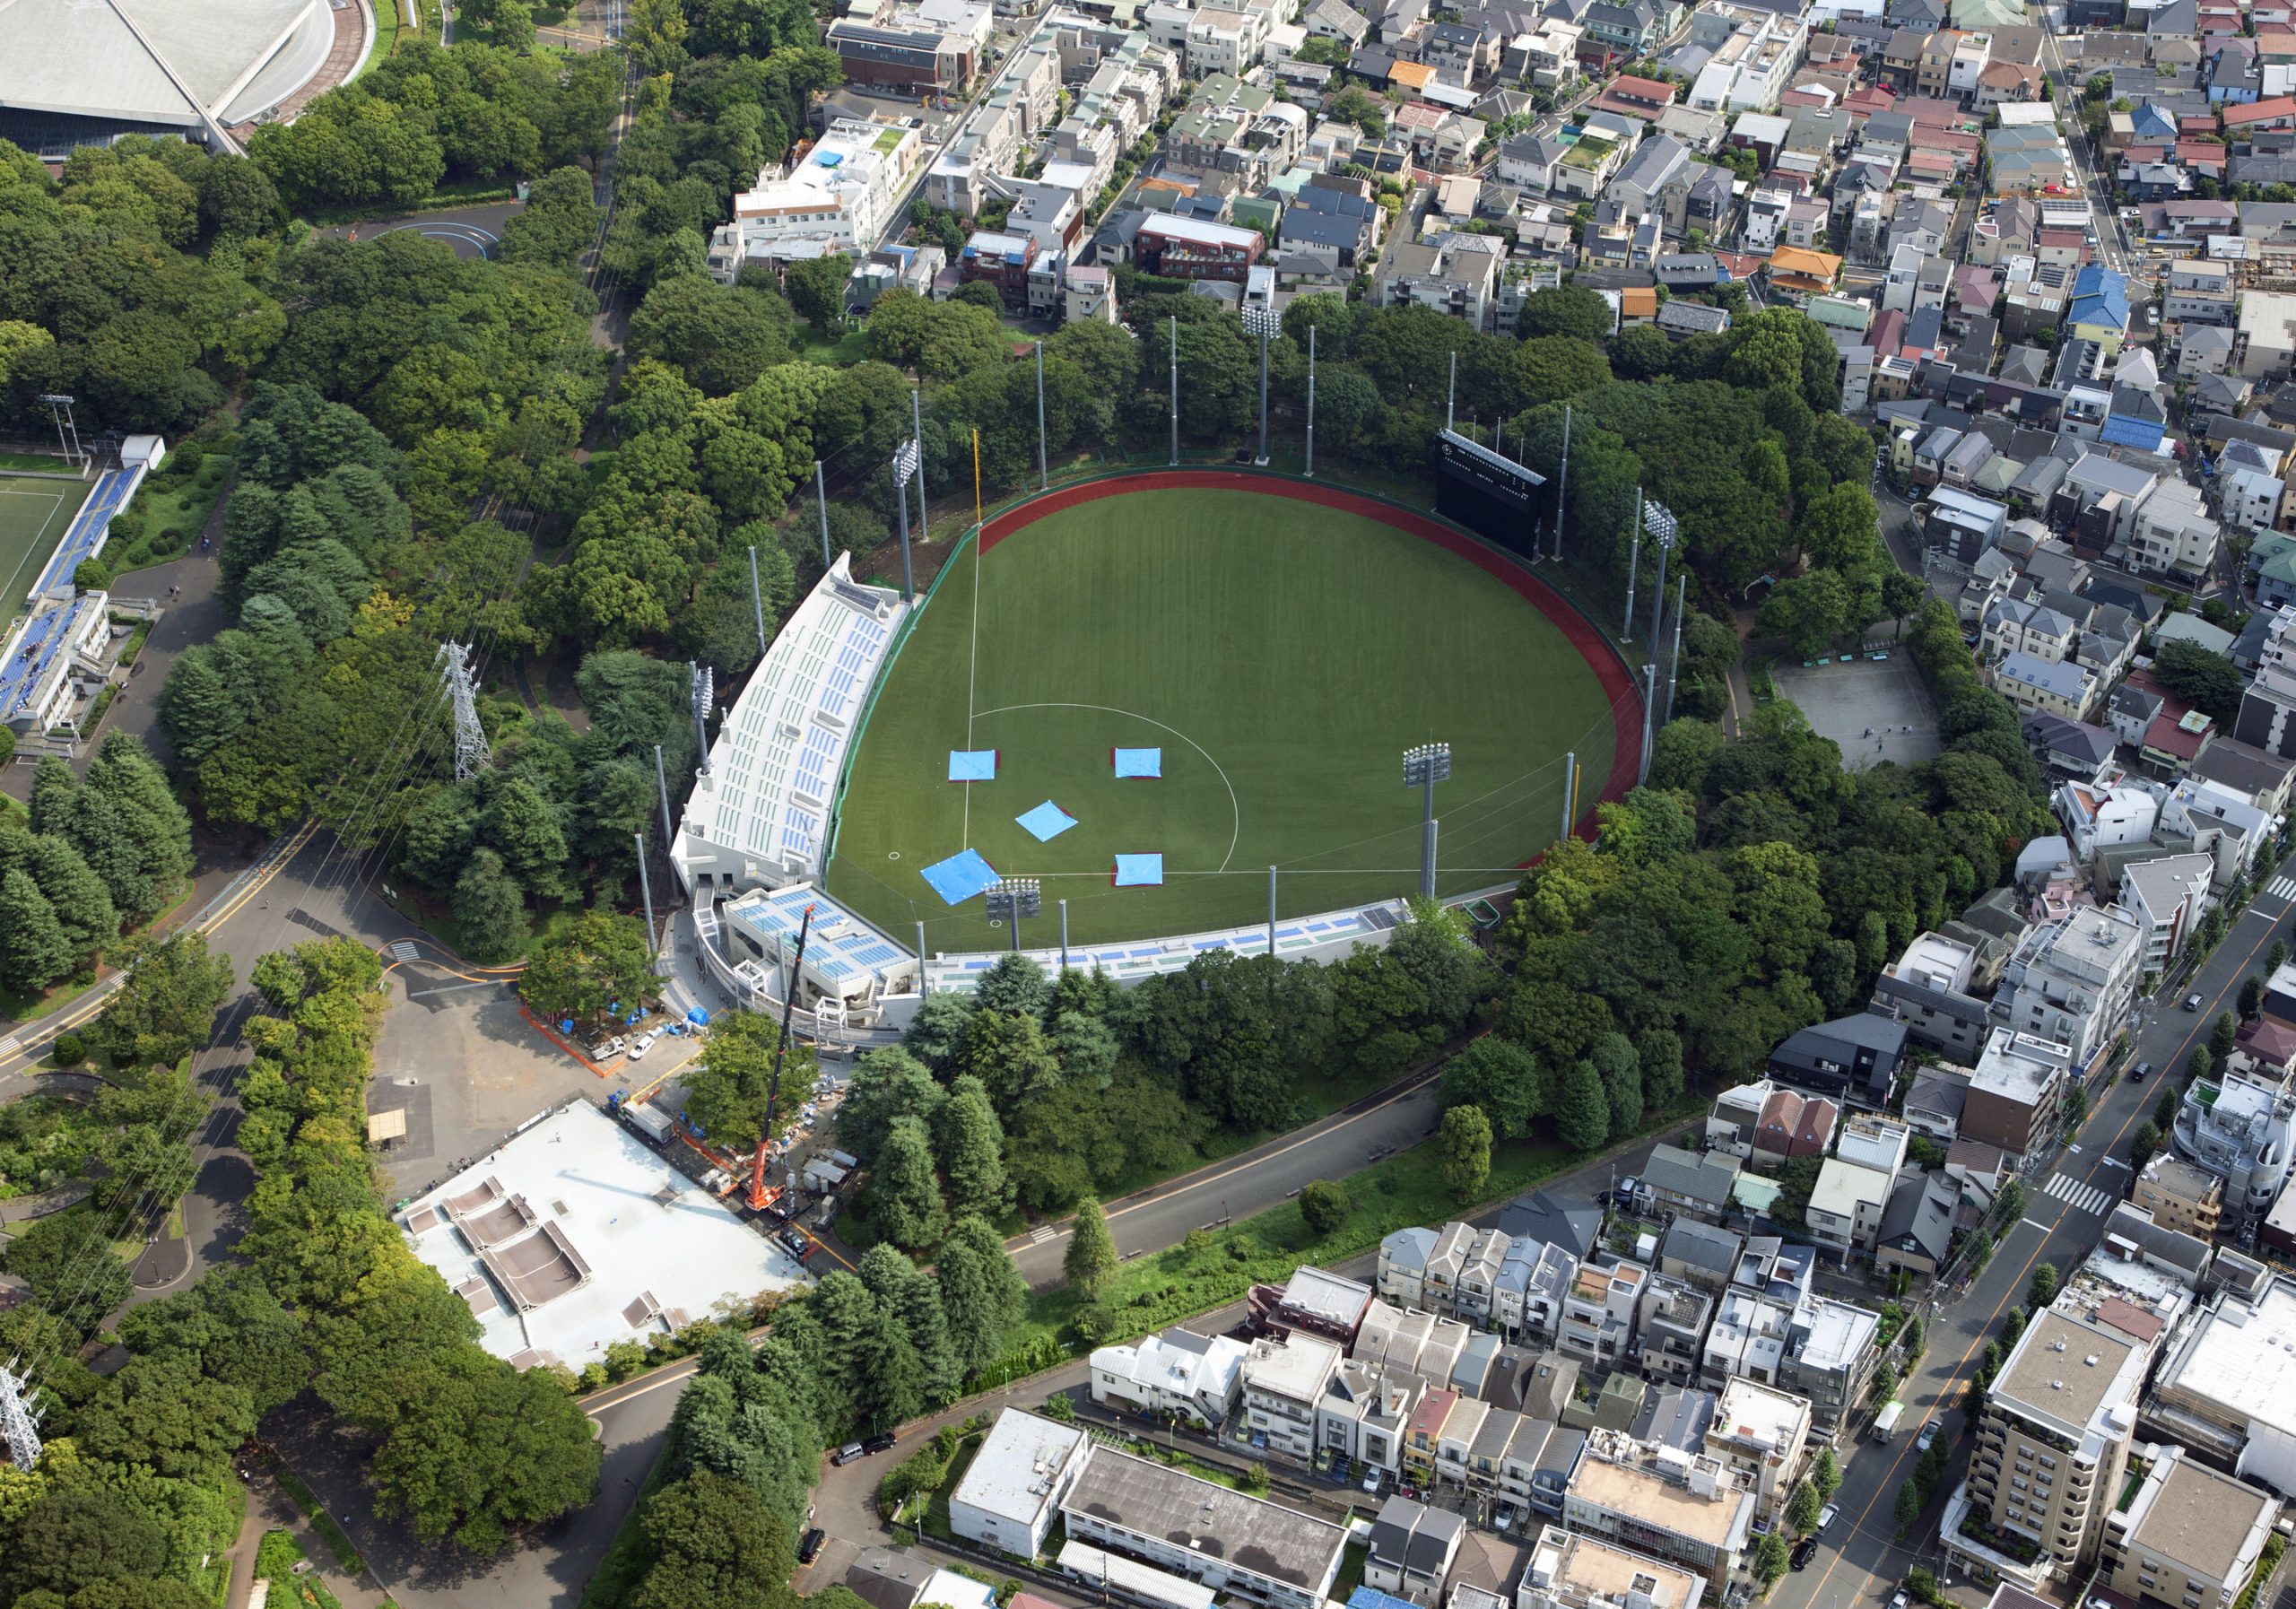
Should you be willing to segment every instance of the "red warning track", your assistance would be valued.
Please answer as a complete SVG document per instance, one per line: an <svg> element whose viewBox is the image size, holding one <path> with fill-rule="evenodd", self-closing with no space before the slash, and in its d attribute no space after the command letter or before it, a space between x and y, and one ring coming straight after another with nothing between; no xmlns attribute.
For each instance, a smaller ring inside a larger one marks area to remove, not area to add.
<svg viewBox="0 0 2296 1609"><path fill-rule="evenodd" d="M986 521L978 542L982 556L1003 539L1046 516L1106 498L1145 491L1212 489L1287 498L1352 514L1401 529L1465 560L1510 587L1564 634L1596 673L1613 712L1614 756L1603 793L1581 813L1574 830L1582 837L1592 837L1593 804L1617 799L1631 788L1640 768L1639 691L1625 663L1589 621L1547 584L1513 560L1446 524L1409 509L1339 488L1276 477L1220 470L1171 470L1112 476L1050 491Z"/></svg>

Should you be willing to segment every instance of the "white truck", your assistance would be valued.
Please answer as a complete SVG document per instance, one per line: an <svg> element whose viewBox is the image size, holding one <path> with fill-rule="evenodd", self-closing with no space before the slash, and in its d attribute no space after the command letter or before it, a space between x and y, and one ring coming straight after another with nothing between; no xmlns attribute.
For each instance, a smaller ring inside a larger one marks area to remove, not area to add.
<svg viewBox="0 0 2296 1609"><path fill-rule="evenodd" d="M1873 1436L1875 1440L1886 1443L1891 1441L1903 1413L1903 1404L1893 1400L1884 1405L1877 1414L1873 1425Z"/></svg>
<svg viewBox="0 0 2296 1609"><path fill-rule="evenodd" d="M668 1143L674 1132L674 1124L670 1115L649 1105L639 1102L625 1102L620 1107L621 1115L633 1126L659 1144Z"/></svg>

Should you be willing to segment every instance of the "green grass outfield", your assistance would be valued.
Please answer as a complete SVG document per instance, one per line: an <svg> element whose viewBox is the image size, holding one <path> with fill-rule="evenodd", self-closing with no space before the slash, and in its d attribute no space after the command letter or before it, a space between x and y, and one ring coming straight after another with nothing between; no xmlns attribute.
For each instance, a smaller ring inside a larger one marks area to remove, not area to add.
<svg viewBox="0 0 2296 1609"><path fill-rule="evenodd" d="M1266 917L1266 866L1279 865L1282 913L1308 914L1413 891L1417 885L1420 796L1401 784L1401 751L1428 739L1451 743L1455 773L1437 792L1445 893L1501 883L1558 833L1565 750L1578 752L1582 817L1600 796L1612 766L1615 733L1603 682L1557 623L1478 564L1379 519L1282 496L1224 489L1132 489L1042 515L977 555L970 544L953 556L881 688L848 774L828 891L907 944L921 918L934 949L987 948L1007 942L976 899L952 910L923 883L919 869L970 846L1001 874L1042 878L1046 916L1022 930L1023 944L1056 943L1056 900L1068 900L1072 940L1081 944L1244 926ZM1167 882L1161 888L1112 888L1117 852L1161 852ZM998 749L997 779L967 786L945 781L949 750ZM1041 845L1013 819L1048 797L1080 822ZM1114 779L1110 748L1161 746L1161 780Z"/></svg>
<svg viewBox="0 0 2296 1609"><path fill-rule="evenodd" d="M91 489L90 483L74 480L36 478L0 474L0 623L20 612L26 596Z"/></svg>

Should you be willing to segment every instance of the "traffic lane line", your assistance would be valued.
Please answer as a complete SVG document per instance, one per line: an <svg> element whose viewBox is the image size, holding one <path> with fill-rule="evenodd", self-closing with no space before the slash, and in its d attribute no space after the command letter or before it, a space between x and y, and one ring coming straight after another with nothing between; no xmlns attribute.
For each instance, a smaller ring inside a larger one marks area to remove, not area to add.
<svg viewBox="0 0 2296 1609"><path fill-rule="evenodd" d="M1998 1318L2022 1292L2022 1288L2048 1245L2051 1232L2063 1222L2062 1217L2040 1238L2031 1257L2009 1283L2007 1292L1979 1326L1970 1346L1946 1376L1948 1386L1960 1382L1965 1370L1982 1350ZM1873 1497L1852 1525L1851 1536L1865 1531L1868 1521L1885 1496L1894 1504L1895 1494L1905 1477L1898 1474L1911 1449L1914 1438L1908 1438L1902 1444L1890 1443L1898 1448ZM1822 1595L1834 1570L1848 1560L1846 1552L1837 1549L1835 1559L1814 1584L1810 1601L1813 1604L1824 1601ZM1883 1533L1884 1558L1901 1547L1893 1524L1888 1533ZM1877 1572L1866 1571L1860 1574L1853 1590L1860 1593L1873 1581L1884 1579ZM1942 1391L1937 1404L1940 1411L1945 1405ZM2021 1219L2020 1228L2033 1222Z"/></svg>

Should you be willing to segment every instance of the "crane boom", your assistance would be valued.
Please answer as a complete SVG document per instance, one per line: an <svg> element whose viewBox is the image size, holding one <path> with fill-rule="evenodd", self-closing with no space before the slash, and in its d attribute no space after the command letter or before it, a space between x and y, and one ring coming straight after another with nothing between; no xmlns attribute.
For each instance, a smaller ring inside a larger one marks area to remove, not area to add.
<svg viewBox="0 0 2296 1609"><path fill-rule="evenodd" d="M778 1039L770 1079L767 1107L752 1160L746 1203L752 1211L763 1212L771 1205L775 1197L768 1195L765 1185L765 1167L778 1100L778 1086L787 1050L794 1003L814 907L809 903L803 910L796 950L785 984L785 996Z"/></svg>

